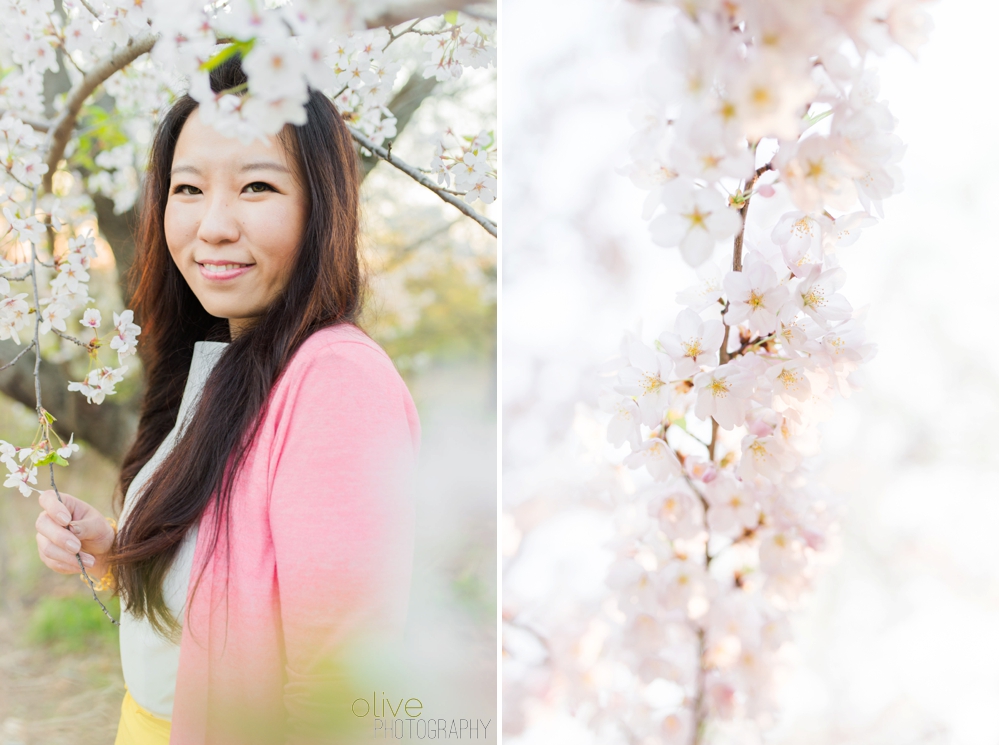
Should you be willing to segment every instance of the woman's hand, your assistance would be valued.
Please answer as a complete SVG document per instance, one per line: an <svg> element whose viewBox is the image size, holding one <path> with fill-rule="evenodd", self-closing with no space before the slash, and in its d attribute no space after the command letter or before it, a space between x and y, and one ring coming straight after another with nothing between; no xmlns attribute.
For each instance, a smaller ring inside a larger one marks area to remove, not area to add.
<svg viewBox="0 0 999 745"><path fill-rule="evenodd" d="M53 490L40 493L39 503L43 510L36 521L36 540L41 561L52 570L62 574L73 574L81 572L75 555L79 552L89 575L98 577L102 576L106 567L105 557L111 546L114 538L114 530L101 512L85 502L66 493L61 493L62 503Z"/></svg>

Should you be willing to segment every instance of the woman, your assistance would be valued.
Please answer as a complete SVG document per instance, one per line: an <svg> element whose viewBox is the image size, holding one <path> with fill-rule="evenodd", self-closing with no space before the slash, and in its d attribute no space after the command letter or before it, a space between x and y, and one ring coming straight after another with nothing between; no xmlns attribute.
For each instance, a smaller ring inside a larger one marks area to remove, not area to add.
<svg viewBox="0 0 999 745"><path fill-rule="evenodd" d="M59 573L78 573L78 550L94 578L106 577L122 596L121 651L126 688L117 745L326 742L350 720L350 702L366 693L351 690L343 657L357 641L399 633L405 619L412 563L414 511L405 489L419 442L419 421L407 389L384 352L352 323L360 307L362 286L357 251L359 176L351 138L330 100L311 91L306 123L247 146L204 124L191 97L180 97L157 128L145 179L137 244L135 306L142 333L146 389L136 441L124 460L119 483L122 502L120 529L79 498L43 493L37 538L42 561ZM211 72L213 91L238 90L246 81L236 57Z"/></svg>

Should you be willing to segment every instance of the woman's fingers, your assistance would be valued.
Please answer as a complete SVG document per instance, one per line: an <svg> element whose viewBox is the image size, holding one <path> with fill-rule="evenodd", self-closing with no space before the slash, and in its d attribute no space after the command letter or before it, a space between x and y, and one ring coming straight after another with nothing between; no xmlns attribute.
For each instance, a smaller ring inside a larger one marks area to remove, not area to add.
<svg viewBox="0 0 999 745"><path fill-rule="evenodd" d="M107 521L96 509L92 509L86 518L72 521L69 525L67 531L79 539L87 549L99 554L104 554L110 547L114 538L114 530Z"/></svg>
<svg viewBox="0 0 999 745"><path fill-rule="evenodd" d="M39 504L52 518L57 524L64 527L75 518L82 518L85 511L82 507L86 504L67 494L62 494L63 499L61 502L53 489L39 493Z"/></svg>
<svg viewBox="0 0 999 745"><path fill-rule="evenodd" d="M36 520L35 526L38 533L48 539L50 543L73 554L81 550L82 545L80 539L67 529L56 524L49 513L41 512Z"/></svg>
<svg viewBox="0 0 999 745"><path fill-rule="evenodd" d="M54 490L47 490L39 494L39 504L43 509L36 521L36 539L40 556L45 565L62 574L77 573L81 570L75 554L79 553L86 567L93 567L96 563L94 554L104 556L114 539L114 531L98 510L69 494L62 494L62 502Z"/></svg>
<svg viewBox="0 0 999 745"><path fill-rule="evenodd" d="M79 573L79 565L74 554L50 541L47 537L40 533L36 533L36 538L39 554L46 566L59 573L66 574ZM84 565L89 567L94 565L94 557L86 553L81 553Z"/></svg>

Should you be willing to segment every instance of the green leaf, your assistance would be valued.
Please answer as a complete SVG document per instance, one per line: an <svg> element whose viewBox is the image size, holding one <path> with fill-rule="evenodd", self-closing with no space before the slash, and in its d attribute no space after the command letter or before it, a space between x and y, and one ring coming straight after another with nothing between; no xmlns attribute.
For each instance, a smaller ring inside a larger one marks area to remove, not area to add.
<svg viewBox="0 0 999 745"><path fill-rule="evenodd" d="M458 20L458 10L453 10L445 13L444 18L447 23L451 25L455 25Z"/></svg>
<svg viewBox="0 0 999 745"><path fill-rule="evenodd" d="M52 451L43 458L36 462L35 465L39 467L47 465L51 463L62 466L68 466L68 461L59 455L56 451Z"/></svg>
<svg viewBox="0 0 999 745"><path fill-rule="evenodd" d="M810 116L806 114L803 118L806 129L832 115L834 110L830 109L823 112Z"/></svg>
<svg viewBox="0 0 999 745"><path fill-rule="evenodd" d="M128 142L128 137L122 129L122 119L120 115L113 115L101 107L93 104L83 107L79 118L78 141L76 149L68 159L71 168L80 168L88 175L104 169L96 165L95 159L99 153L116 148Z"/></svg>
<svg viewBox="0 0 999 745"><path fill-rule="evenodd" d="M238 53L244 57L251 51L255 43L256 39L251 39L247 41L236 41L225 47L217 53L201 64L199 69L203 71L209 71L213 70Z"/></svg>
<svg viewBox="0 0 999 745"><path fill-rule="evenodd" d="M55 419L48 411L43 409L43 414L48 423L51 424L55 421Z"/></svg>

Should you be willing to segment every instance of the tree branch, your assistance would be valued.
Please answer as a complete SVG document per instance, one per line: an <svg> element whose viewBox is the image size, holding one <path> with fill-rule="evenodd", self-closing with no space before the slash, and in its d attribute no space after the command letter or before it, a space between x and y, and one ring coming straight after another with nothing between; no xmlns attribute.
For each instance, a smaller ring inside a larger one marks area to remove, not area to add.
<svg viewBox="0 0 999 745"><path fill-rule="evenodd" d="M100 14L91 6L87 0L79 0L86 10L90 12L94 17L96 19L100 20Z"/></svg>
<svg viewBox="0 0 999 745"><path fill-rule="evenodd" d="M493 236L497 237L497 227L496 223L481 215L470 207L463 201L445 192L436 184L426 177L415 168L407 164L391 154L385 149L375 144L357 129L347 124L347 126L354 140L378 157L392 165L438 195L444 201L451 204L478 223Z"/></svg>
<svg viewBox="0 0 999 745"><path fill-rule="evenodd" d="M155 44L157 37L151 34L145 34L136 38L130 39L127 46L120 48L98 63L68 95L63 111L54 121L49 131L43 149L46 154L46 162L48 170L43 179L43 192L51 192L52 177L69 141L79 113L87 98L109 77L152 49Z"/></svg>
<svg viewBox="0 0 999 745"><path fill-rule="evenodd" d="M393 27L420 17L427 17L440 15L453 10L464 11L475 17L486 18L492 21L496 19L496 5L495 0L483 2L474 0L417 0L413 2L395 2L378 16L366 19L367 28L388 27Z"/></svg>

